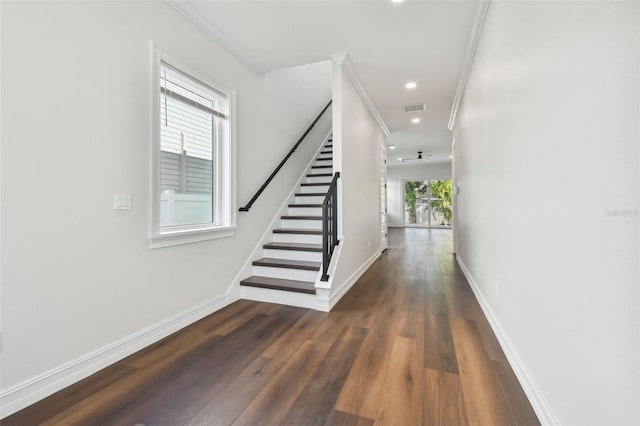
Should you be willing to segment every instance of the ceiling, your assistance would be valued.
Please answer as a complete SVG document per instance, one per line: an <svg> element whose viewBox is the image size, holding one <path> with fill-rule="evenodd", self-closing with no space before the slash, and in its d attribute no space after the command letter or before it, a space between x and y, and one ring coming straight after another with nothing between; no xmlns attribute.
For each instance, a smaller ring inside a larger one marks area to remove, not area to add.
<svg viewBox="0 0 640 426"><path fill-rule="evenodd" d="M411 0L395 3L390 0L330 1L275 1L269 0L201 1L185 0L171 3L182 12L210 30L218 40L229 45L257 70L263 72L325 60L334 54L346 52L351 66L374 107L389 131L388 144L394 144L397 148L389 153L389 166L401 166L415 162L397 163L397 157L416 157L418 149L431 155L431 162L449 162L452 138L447 126L461 70L463 65L478 0L453 0L443 1ZM402 105L426 102L426 111L405 114ZM410 90L404 88L408 81L417 82L417 88ZM410 121L415 117L422 119L417 125Z"/></svg>

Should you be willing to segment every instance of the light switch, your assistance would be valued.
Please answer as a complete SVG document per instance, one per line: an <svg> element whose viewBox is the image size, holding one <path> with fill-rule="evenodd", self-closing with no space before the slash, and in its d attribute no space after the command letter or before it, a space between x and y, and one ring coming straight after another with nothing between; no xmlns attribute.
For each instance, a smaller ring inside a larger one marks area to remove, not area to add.
<svg viewBox="0 0 640 426"><path fill-rule="evenodd" d="M114 210L130 210L131 208L131 195L129 194L114 194Z"/></svg>

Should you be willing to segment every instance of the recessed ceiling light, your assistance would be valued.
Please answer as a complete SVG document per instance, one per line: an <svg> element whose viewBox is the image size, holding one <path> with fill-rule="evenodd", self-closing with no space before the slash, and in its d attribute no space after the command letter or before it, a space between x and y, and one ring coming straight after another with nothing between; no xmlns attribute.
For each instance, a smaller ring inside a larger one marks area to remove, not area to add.
<svg viewBox="0 0 640 426"><path fill-rule="evenodd" d="M392 0L393 3L399 3L405 0Z"/></svg>
<svg viewBox="0 0 640 426"><path fill-rule="evenodd" d="M389 148L389 149L393 150L397 147L396 146L392 144L388 146Z"/></svg>
<svg viewBox="0 0 640 426"><path fill-rule="evenodd" d="M417 83L413 81L410 81L406 83L405 86L407 89L413 89L417 87Z"/></svg>
<svg viewBox="0 0 640 426"><path fill-rule="evenodd" d="M416 118L418 117L414 118L410 121L412 121L412 123L416 124L420 122L421 121L420 118Z"/></svg>
<svg viewBox="0 0 640 426"><path fill-rule="evenodd" d="M450 155L449 158L452 159L452 155Z"/></svg>
<svg viewBox="0 0 640 426"><path fill-rule="evenodd" d="M397 161L400 162L404 162L404 159L402 158L398 158Z"/></svg>

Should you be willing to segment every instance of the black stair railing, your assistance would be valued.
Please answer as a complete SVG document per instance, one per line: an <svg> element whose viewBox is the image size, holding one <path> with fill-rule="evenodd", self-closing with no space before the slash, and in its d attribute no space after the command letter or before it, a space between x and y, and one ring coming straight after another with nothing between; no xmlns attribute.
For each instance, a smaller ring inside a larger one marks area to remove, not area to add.
<svg viewBox="0 0 640 426"><path fill-rule="evenodd" d="M321 277L321 281L328 281L329 276L328 273L329 266L334 249L339 244L338 237L338 217L337 210L338 206L337 187L337 182L340 176L340 172L336 172L334 175L322 205L322 260L323 272Z"/></svg>
<svg viewBox="0 0 640 426"><path fill-rule="evenodd" d="M239 211L243 212L247 212L277 174L286 162L296 150L300 144L310 132L320 119L326 111L332 104L332 99L328 103L296 143L271 174L245 206L240 208Z"/></svg>

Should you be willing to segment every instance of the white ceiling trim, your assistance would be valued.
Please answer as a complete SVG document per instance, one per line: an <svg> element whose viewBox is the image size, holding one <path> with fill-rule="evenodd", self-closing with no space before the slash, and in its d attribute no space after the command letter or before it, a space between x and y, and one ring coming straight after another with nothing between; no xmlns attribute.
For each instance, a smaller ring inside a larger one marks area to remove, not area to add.
<svg viewBox="0 0 640 426"><path fill-rule="evenodd" d="M193 7L185 1L173 0L165 0L165 2L171 6L223 47L239 59L260 76L266 75L269 71L266 67L262 65L214 26L203 19Z"/></svg>
<svg viewBox="0 0 640 426"><path fill-rule="evenodd" d="M368 95L368 94L356 72L349 61L347 53L340 53L338 54L330 55L331 59L342 66L345 72L352 82L359 95L369 110L374 119L386 136L389 136L390 132L380 114Z"/></svg>
<svg viewBox="0 0 640 426"><path fill-rule="evenodd" d="M489 5L491 0L482 0L478 2L471 30L463 64L458 80L447 129L452 131L455 124L457 113L463 97L465 89L476 52L482 29Z"/></svg>

